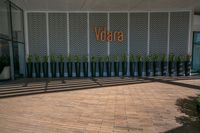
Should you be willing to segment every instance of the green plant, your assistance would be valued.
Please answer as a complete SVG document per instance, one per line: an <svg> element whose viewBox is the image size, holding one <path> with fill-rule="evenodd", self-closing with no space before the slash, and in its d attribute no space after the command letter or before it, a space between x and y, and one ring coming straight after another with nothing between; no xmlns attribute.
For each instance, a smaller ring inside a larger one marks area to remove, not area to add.
<svg viewBox="0 0 200 133"><path fill-rule="evenodd" d="M162 56L162 61L165 62L167 61L167 57L164 53Z"/></svg>
<svg viewBox="0 0 200 133"><path fill-rule="evenodd" d="M88 62L88 57L87 56L83 56L82 59L83 62Z"/></svg>
<svg viewBox="0 0 200 133"><path fill-rule="evenodd" d="M110 61L110 57L109 56L105 56L104 59L105 62L109 62Z"/></svg>
<svg viewBox="0 0 200 133"><path fill-rule="evenodd" d="M180 55L176 57L176 61L177 61L181 62L185 60L185 56Z"/></svg>
<svg viewBox="0 0 200 133"><path fill-rule="evenodd" d="M43 58L43 62L48 62L48 58L50 58L48 56L44 56Z"/></svg>
<svg viewBox="0 0 200 133"><path fill-rule="evenodd" d="M74 57L75 62L80 62L80 56L76 55Z"/></svg>
<svg viewBox="0 0 200 133"><path fill-rule="evenodd" d="M97 60L95 56L92 56L91 58L91 62L96 62Z"/></svg>
<svg viewBox="0 0 200 133"><path fill-rule="evenodd" d="M134 56L133 53L130 57L130 62L134 62L135 58L134 60Z"/></svg>
<svg viewBox="0 0 200 133"><path fill-rule="evenodd" d="M69 55L66 57L68 62L72 62L72 57L73 56Z"/></svg>
<svg viewBox="0 0 200 133"><path fill-rule="evenodd" d="M99 62L103 62L104 61L103 57L99 56L98 59Z"/></svg>
<svg viewBox="0 0 200 133"><path fill-rule="evenodd" d="M141 55L138 55L137 57L137 61L140 62L142 62L143 58Z"/></svg>
<svg viewBox="0 0 200 133"><path fill-rule="evenodd" d="M175 56L172 52L169 56L169 60L170 62L174 62L175 60Z"/></svg>
<svg viewBox="0 0 200 133"><path fill-rule="evenodd" d="M127 55L125 54L123 54L121 58L122 58L122 62L126 62L127 60Z"/></svg>
<svg viewBox="0 0 200 133"><path fill-rule="evenodd" d="M28 63L32 63L32 59L33 59L32 55L28 55L27 59Z"/></svg>
<svg viewBox="0 0 200 133"><path fill-rule="evenodd" d="M152 54L152 61L156 61L154 62L159 61L160 61L160 59L158 55L154 54L153 56Z"/></svg>
<svg viewBox="0 0 200 133"><path fill-rule="evenodd" d="M56 56L55 55L51 55L50 58L51 62L56 62Z"/></svg>
<svg viewBox="0 0 200 133"><path fill-rule="evenodd" d="M192 60L192 56L189 54L187 54L185 58L185 61L191 61Z"/></svg>
<svg viewBox="0 0 200 133"><path fill-rule="evenodd" d="M147 62L150 62L151 60L151 56L149 55L148 54L145 58L146 63Z"/></svg>
<svg viewBox="0 0 200 133"><path fill-rule="evenodd" d="M57 57L59 61L60 62L64 62L64 58L65 59L63 55L61 55L57 56Z"/></svg>
<svg viewBox="0 0 200 133"><path fill-rule="evenodd" d="M39 63L40 61L40 56L36 55L35 58L35 62Z"/></svg>
<svg viewBox="0 0 200 133"><path fill-rule="evenodd" d="M114 57L114 61L117 62L119 61L119 58L116 54Z"/></svg>

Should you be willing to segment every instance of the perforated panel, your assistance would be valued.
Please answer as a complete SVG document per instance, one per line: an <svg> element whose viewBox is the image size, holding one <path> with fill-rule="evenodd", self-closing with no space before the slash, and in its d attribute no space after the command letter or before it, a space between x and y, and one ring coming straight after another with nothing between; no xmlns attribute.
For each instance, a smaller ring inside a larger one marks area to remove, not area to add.
<svg viewBox="0 0 200 133"><path fill-rule="evenodd" d="M168 42L167 44L168 34L168 13L151 13L150 16L150 54L167 54L167 46Z"/></svg>
<svg viewBox="0 0 200 133"><path fill-rule="evenodd" d="M93 55L103 56L107 55L107 41L103 41L97 40L96 39L95 27L99 28L101 27L105 27L107 30L107 13L90 13L90 53L91 57Z"/></svg>
<svg viewBox="0 0 200 133"><path fill-rule="evenodd" d="M28 30L29 46L29 50L30 54L35 55L39 55L41 56L46 55L47 51L47 41L46 24L46 17L45 13L28 13Z"/></svg>
<svg viewBox="0 0 200 133"><path fill-rule="evenodd" d="M73 54L83 55L87 55L87 14L85 13L70 13L69 16L69 20L70 36L70 54L75 55Z"/></svg>
<svg viewBox="0 0 200 133"><path fill-rule="evenodd" d="M127 39L128 35L127 35L128 19L128 14L126 13L111 13L110 16L110 31L114 32L117 31L117 32L120 31L124 33L124 40L122 42L114 41L110 42L110 54L111 56L115 55L119 55L120 56L125 53L126 55L127 51Z"/></svg>
<svg viewBox="0 0 200 133"><path fill-rule="evenodd" d="M49 13L49 39L50 51L50 55L55 54L53 55L58 55L62 54L63 55L67 55L67 14L65 13Z"/></svg>
<svg viewBox="0 0 200 133"><path fill-rule="evenodd" d="M130 16L130 54L139 55L146 55L147 53L147 44L148 28L148 13L131 13Z"/></svg>
<svg viewBox="0 0 200 133"><path fill-rule="evenodd" d="M176 55L180 55L187 54L188 47L188 40L189 24L189 12L173 12L171 13L170 24L170 53L174 53Z"/></svg>

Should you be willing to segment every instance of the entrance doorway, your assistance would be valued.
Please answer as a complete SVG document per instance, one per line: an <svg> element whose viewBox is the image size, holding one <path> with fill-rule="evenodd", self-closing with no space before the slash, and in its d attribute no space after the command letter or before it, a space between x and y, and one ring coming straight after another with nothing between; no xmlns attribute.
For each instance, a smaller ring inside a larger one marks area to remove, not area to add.
<svg viewBox="0 0 200 133"><path fill-rule="evenodd" d="M193 49L192 62L193 62L192 65L194 70L200 70L200 32L194 32L193 37Z"/></svg>

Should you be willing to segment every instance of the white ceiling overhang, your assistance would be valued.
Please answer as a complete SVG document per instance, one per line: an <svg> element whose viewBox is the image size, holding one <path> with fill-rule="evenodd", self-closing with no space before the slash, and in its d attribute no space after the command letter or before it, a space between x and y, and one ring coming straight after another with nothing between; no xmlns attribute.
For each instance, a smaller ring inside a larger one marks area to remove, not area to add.
<svg viewBox="0 0 200 133"><path fill-rule="evenodd" d="M144 10L153 11L160 10L158 11L169 10L194 10L198 12L200 11L200 0L10 0L13 2L23 9L27 11L140 11Z"/></svg>

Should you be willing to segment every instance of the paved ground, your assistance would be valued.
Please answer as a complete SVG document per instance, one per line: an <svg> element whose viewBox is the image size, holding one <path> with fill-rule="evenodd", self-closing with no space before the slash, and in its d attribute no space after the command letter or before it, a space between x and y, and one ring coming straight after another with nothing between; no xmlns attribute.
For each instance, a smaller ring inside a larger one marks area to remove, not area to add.
<svg viewBox="0 0 200 133"><path fill-rule="evenodd" d="M168 78L160 80L161 79L128 79L112 78L108 79L105 78L101 79L90 79L68 80L42 81L26 82L22 81L13 83L0 84L0 133L72 133L152 133L156 133L160 132L173 133L179 132L180 133L200 133L200 128L199 115L195 111L194 96L200 92L200 79L180 80ZM55 92L52 90L68 90L65 88L72 88L68 91ZM82 90L71 91L80 87ZM45 93L51 91L54 93ZM118 83L121 85L114 86ZM21 92L24 96L21 96ZM122 80L125 84L123 85Z"/></svg>

